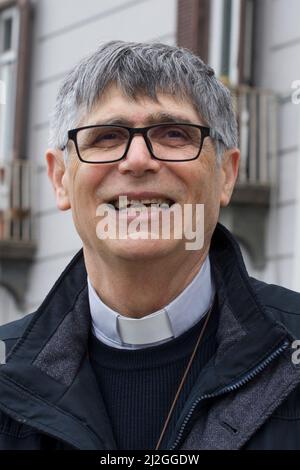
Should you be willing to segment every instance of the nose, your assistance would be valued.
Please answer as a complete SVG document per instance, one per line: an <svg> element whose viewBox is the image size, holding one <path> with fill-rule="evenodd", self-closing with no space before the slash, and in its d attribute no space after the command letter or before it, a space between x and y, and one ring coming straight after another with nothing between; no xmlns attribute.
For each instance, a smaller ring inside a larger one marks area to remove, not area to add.
<svg viewBox="0 0 300 470"><path fill-rule="evenodd" d="M156 172L160 170L161 164L160 160L153 159L150 153L143 136L141 135L135 135L132 139L128 150L125 158L119 162L119 171L122 173L130 173L136 176L143 176L147 171Z"/></svg>

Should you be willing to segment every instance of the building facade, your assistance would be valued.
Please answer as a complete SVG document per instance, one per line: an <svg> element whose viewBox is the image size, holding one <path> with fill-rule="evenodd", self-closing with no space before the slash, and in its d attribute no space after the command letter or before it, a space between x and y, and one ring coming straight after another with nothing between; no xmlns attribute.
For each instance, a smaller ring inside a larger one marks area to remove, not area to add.
<svg viewBox="0 0 300 470"><path fill-rule="evenodd" d="M0 300L0 324L32 311L39 305L62 270L80 247L81 242L73 226L71 212L58 212L52 188L48 180L44 155L47 147L49 119L60 81L66 72L82 57L96 48L100 42L115 39L138 41L157 41L189 47L212 65L220 77L232 90L237 111L242 155L239 181L230 207L222 211L220 218L240 240L250 273L264 280L300 290L300 200L300 166L299 162L300 142L300 106L292 102L292 83L300 77L300 61L298 51L300 40L297 21L300 5L297 0L289 0L289 10L282 0L86 0L0 0Z"/></svg>

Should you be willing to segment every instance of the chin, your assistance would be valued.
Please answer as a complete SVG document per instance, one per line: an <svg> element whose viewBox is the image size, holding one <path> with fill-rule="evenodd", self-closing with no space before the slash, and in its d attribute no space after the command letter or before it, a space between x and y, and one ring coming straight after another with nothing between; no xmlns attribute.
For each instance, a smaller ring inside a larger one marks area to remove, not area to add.
<svg viewBox="0 0 300 470"><path fill-rule="evenodd" d="M146 260L164 257L181 249L179 242L182 244L182 240L156 240L138 239L134 240L129 238L125 240L107 240L105 249L106 253L110 253L115 257L130 260Z"/></svg>

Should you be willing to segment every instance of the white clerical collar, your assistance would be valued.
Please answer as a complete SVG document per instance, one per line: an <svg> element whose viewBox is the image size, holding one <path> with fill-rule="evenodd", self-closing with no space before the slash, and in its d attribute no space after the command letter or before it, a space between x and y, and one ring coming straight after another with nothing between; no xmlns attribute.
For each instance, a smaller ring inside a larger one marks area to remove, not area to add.
<svg viewBox="0 0 300 470"><path fill-rule="evenodd" d="M182 334L190 328L201 319L208 310L214 297L215 292L215 288L211 274L211 270L209 256L207 256L200 270L189 285L171 302L162 309L139 319L126 317L113 310L109 307L99 298L88 277L88 291L93 331L96 337L101 341L110 346L127 349L138 349L160 344L178 336Z"/></svg>

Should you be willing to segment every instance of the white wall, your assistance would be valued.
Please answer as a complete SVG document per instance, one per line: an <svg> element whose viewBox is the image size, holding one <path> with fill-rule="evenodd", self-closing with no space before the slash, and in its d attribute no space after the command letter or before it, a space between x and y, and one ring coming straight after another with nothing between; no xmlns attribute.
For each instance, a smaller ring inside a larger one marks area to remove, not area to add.
<svg viewBox="0 0 300 470"><path fill-rule="evenodd" d="M278 165L278 177L279 189L274 206L269 215L267 227L267 267L265 271L260 273L260 277L268 282L277 283L296 290L300 290L300 251L299 247L300 233L300 193L299 189L300 173L300 105L293 104L290 96L292 92L291 85L294 80L300 79L300 30L299 26L300 4L299 0L263 0L258 2L258 10L256 28L256 51L255 56L256 84L264 88L275 90L281 97L279 104L278 129L279 160Z"/></svg>

